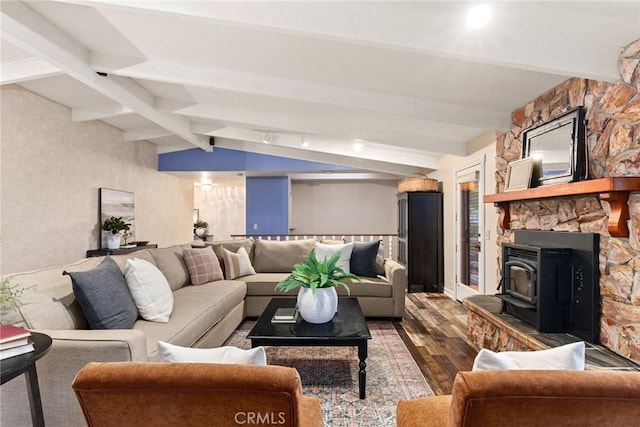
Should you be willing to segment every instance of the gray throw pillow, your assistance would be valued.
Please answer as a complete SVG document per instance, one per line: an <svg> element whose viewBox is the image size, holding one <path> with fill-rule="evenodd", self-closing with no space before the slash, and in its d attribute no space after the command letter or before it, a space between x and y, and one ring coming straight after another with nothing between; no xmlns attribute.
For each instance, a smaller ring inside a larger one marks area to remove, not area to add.
<svg viewBox="0 0 640 427"><path fill-rule="evenodd" d="M138 316L138 310L128 288L126 281L120 269L114 260L107 256L97 267L91 270L82 272L70 272L64 271L63 274L71 276L74 294L88 322L91 329L131 329Z"/></svg>
<svg viewBox="0 0 640 427"><path fill-rule="evenodd" d="M376 241L372 242L354 242L354 245L350 261L350 272L358 276L369 277L376 277L377 273L376 260L380 243L380 241Z"/></svg>

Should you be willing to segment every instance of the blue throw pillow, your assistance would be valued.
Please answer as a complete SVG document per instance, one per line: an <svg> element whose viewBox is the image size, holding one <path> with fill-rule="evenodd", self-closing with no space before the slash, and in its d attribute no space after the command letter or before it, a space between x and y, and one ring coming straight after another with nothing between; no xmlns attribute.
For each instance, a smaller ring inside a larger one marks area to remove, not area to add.
<svg viewBox="0 0 640 427"><path fill-rule="evenodd" d="M379 240L374 242L354 242L354 245L350 261L350 272L358 276L369 277L377 277L376 259L380 242Z"/></svg>
<svg viewBox="0 0 640 427"><path fill-rule="evenodd" d="M128 288L126 281L120 269L114 260L107 256L96 268L83 272L70 272L64 271L63 274L71 276L74 294L89 324L91 329L131 329L138 316L138 310Z"/></svg>

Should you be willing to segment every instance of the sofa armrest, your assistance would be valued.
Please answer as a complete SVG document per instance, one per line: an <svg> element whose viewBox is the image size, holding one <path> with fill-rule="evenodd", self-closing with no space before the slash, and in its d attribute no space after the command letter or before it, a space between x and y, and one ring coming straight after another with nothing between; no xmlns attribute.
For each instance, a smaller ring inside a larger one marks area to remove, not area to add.
<svg viewBox="0 0 640 427"><path fill-rule="evenodd" d="M384 265L385 277L392 286L394 308L393 309L393 316L397 318L401 318L404 316L405 308L405 294L407 287L407 273L405 267L396 261L390 259L386 259Z"/></svg>
<svg viewBox="0 0 640 427"><path fill-rule="evenodd" d="M143 332L135 330L37 330L52 337L52 345L48 353L36 363L43 408L46 425L84 425L85 423L81 410L71 386L72 381L81 368L90 362L101 361L147 361L146 339ZM28 395L24 378L19 377L1 386L2 425L31 425Z"/></svg>

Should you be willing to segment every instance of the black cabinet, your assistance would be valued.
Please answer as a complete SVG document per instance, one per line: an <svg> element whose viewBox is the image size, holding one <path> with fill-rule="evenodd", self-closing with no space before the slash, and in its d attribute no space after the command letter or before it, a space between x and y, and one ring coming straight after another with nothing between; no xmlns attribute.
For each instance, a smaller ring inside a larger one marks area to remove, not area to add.
<svg viewBox="0 0 640 427"><path fill-rule="evenodd" d="M398 261L407 268L408 292L443 292L444 288L443 224L443 195L439 192L408 192L398 194Z"/></svg>

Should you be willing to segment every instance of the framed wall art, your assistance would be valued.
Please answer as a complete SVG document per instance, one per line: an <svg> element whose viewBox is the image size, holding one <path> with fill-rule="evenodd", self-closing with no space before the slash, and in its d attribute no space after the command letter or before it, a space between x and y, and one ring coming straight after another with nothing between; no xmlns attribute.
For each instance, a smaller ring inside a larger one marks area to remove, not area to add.
<svg viewBox="0 0 640 427"><path fill-rule="evenodd" d="M101 248L106 248L106 232L102 230L102 225L107 218L114 217L122 217L123 221L131 224L130 229L125 237L127 242L131 242L135 241L135 215L134 192L122 191L104 188L100 188L100 222L99 226L101 231Z"/></svg>
<svg viewBox="0 0 640 427"><path fill-rule="evenodd" d="M513 161L508 164L504 191L513 191L526 189L530 188L531 181L534 167L534 160L529 157L519 160Z"/></svg>

